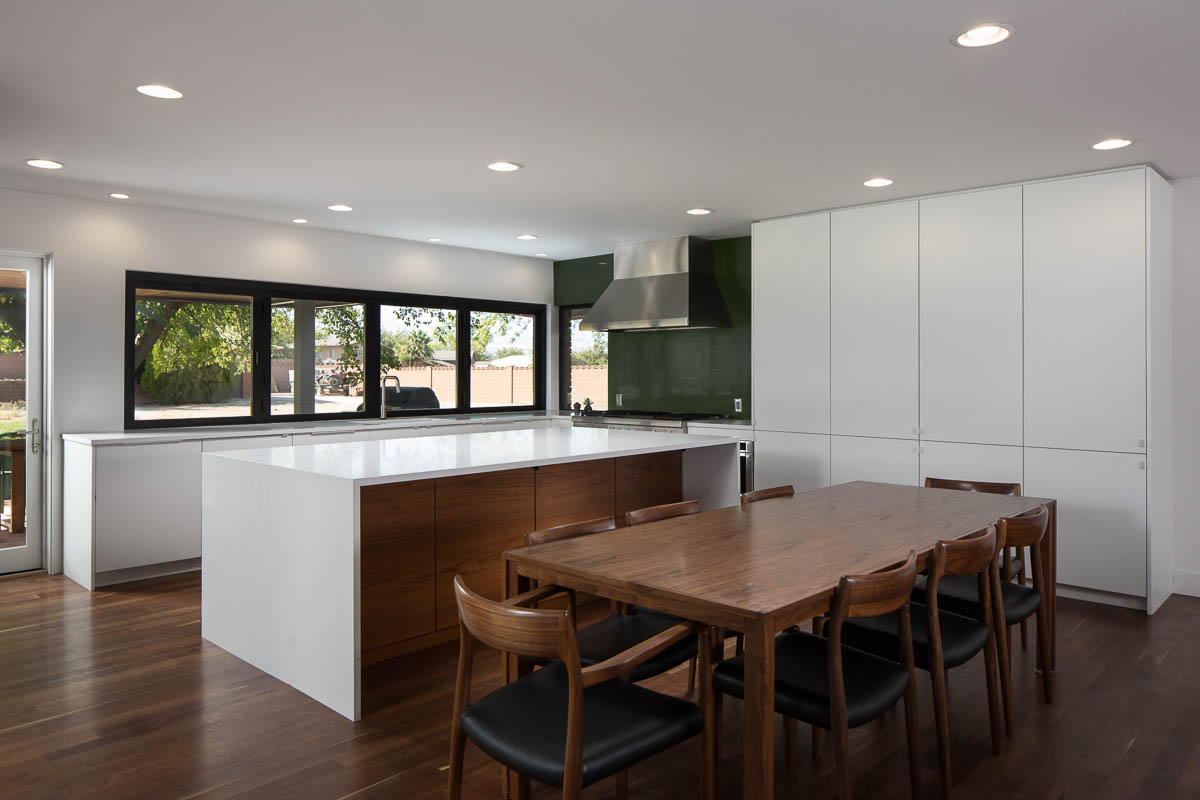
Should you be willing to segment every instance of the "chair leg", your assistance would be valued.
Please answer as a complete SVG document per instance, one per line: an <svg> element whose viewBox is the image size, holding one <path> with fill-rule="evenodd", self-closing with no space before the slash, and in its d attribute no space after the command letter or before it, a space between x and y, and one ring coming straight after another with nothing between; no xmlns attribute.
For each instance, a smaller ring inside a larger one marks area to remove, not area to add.
<svg viewBox="0 0 1200 800"><path fill-rule="evenodd" d="M715 689L712 679L712 663L718 643L723 651L724 642L723 633L710 627L699 638L700 670L699 703L703 717L703 726L701 740L701 791L700 800L714 800L715 796L714 748L715 742L714 714L715 710ZM626 800L622 794L619 800Z"/></svg>
<svg viewBox="0 0 1200 800"><path fill-rule="evenodd" d="M722 730L723 693L714 690L713 694L711 735L712 747L713 770L715 771L720 762L720 751Z"/></svg>
<svg viewBox="0 0 1200 800"><path fill-rule="evenodd" d="M821 760L822 750L822 729L816 726L811 726L811 759L815 762Z"/></svg>
<svg viewBox="0 0 1200 800"><path fill-rule="evenodd" d="M1006 733L1009 738L1014 737L1014 729L1011 692L1011 657L1007 647L1006 637L999 634L996 638L996 659L999 670L1000 687Z"/></svg>
<svg viewBox="0 0 1200 800"><path fill-rule="evenodd" d="M784 716L785 745L785 758L786 768L789 773L794 772L797 766L798 726L797 720Z"/></svg>
<svg viewBox="0 0 1200 800"><path fill-rule="evenodd" d="M628 770L622 770L615 775L615 794L616 800L628 800Z"/></svg>
<svg viewBox="0 0 1200 800"><path fill-rule="evenodd" d="M1022 620L1020 624L1020 632L1021 646L1023 651L1028 651L1028 626L1027 624L1028 620Z"/></svg>
<svg viewBox="0 0 1200 800"><path fill-rule="evenodd" d="M849 754L848 729L843 722L837 730L831 731L831 738L833 738L839 800L852 800L853 794L851 776L849 765ZM914 794L914 800L918 797Z"/></svg>
<svg viewBox="0 0 1200 800"><path fill-rule="evenodd" d="M951 767L949 747L947 679L946 671L942 665L930 664L930 675L933 699L942 800L949 800L951 784ZM907 704L904 711L908 715Z"/></svg>
<svg viewBox="0 0 1200 800"><path fill-rule="evenodd" d="M988 705L993 753L997 755L1002 752L1003 722L998 689L997 670L997 659L994 632L989 631L989 635L985 645L984 658L984 664L988 698ZM1007 697L1007 688L1004 695Z"/></svg>
<svg viewBox="0 0 1200 800"><path fill-rule="evenodd" d="M917 713L917 694L915 680L911 677L904 698L904 707L906 722L906 738L909 762L910 780L910 789L913 800L918 800L921 796L921 782L922 784L919 732L919 723Z"/></svg>
<svg viewBox="0 0 1200 800"><path fill-rule="evenodd" d="M694 694L696 686L697 658L693 657L689 662L687 695L691 696Z"/></svg>
<svg viewBox="0 0 1200 800"><path fill-rule="evenodd" d="M1053 704L1053 672L1046 660L1049 652L1048 629L1048 615L1044 602L1038 606L1037 612L1036 631L1038 638L1038 663L1040 668L1044 699L1049 704Z"/></svg>
<svg viewBox="0 0 1200 800"><path fill-rule="evenodd" d="M466 736L462 730L460 720L456 718L452 727L451 736L451 753L449 769L449 782L447 794L448 800L460 800L462 791L463 762L464 758Z"/></svg>
<svg viewBox="0 0 1200 800"><path fill-rule="evenodd" d="M735 656L742 656L744 653L744 634L738 633L735 638Z"/></svg>

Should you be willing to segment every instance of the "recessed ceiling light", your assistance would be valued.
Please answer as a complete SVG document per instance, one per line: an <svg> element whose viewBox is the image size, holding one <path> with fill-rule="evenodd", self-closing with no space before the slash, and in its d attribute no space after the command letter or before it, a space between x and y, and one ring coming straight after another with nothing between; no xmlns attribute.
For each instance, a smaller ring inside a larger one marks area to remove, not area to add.
<svg viewBox="0 0 1200 800"><path fill-rule="evenodd" d="M55 170L62 169L64 165L60 162L48 159L38 158L26 160L27 165L35 168Z"/></svg>
<svg viewBox="0 0 1200 800"><path fill-rule="evenodd" d="M711 214L713 209L703 208L698 207L696 208L691 208L686 210L686 213L690 215L695 215L699 216Z"/></svg>
<svg viewBox="0 0 1200 800"><path fill-rule="evenodd" d="M547 253L538 253L537 252L536 257L543 257L541 258L549 257Z"/></svg>
<svg viewBox="0 0 1200 800"><path fill-rule="evenodd" d="M328 210L339 212L348 212L353 210L353 207L342 203L334 204L328 206Z"/></svg>
<svg viewBox="0 0 1200 800"><path fill-rule="evenodd" d="M1092 145L1092 148L1096 150L1111 150L1123 148L1132 144L1134 140L1119 138L1111 138L1103 140Z"/></svg>
<svg viewBox="0 0 1200 800"><path fill-rule="evenodd" d="M130 195L126 193L118 192L112 192L109 196L114 199L122 200L126 200L130 199Z"/></svg>
<svg viewBox="0 0 1200 800"><path fill-rule="evenodd" d="M520 240L524 240L527 241L531 240L535 240L539 237L536 235L526 233L528 234L522 234L515 237Z"/></svg>
<svg viewBox="0 0 1200 800"><path fill-rule="evenodd" d="M183 93L173 88L164 85L154 84L139 85L136 90L144 95L159 99L179 99L183 97Z"/></svg>
<svg viewBox="0 0 1200 800"><path fill-rule="evenodd" d="M959 35L953 40L956 45L969 48L993 45L1004 41L1011 36L1014 30L1011 25L993 23L989 23L974 27Z"/></svg>
<svg viewBox="0 0 1200 800"><path fill-rule="evenodd" d="M305 218L294 218L290 222L297 224L307 224L308 220Z"/></svg>
<svg viewBox="0 0 1200 800"><path fill-rule="evenodd" d="M864 181L863 185L870 188L881 188L892 185L894 182L890 179L881 177L877 177Z"/></svg>
<svg viewBox="0 0 1200 800"><path fill-rule="evenodd" d="M429 243L430 242L437 243L442 241L442 239L438 237L432 237L428 238Z"/></svg>
<svg viewBox="0 0 1200 800"><path fill-rule="evenodd" d="M513 172L521 169L522 165L518 163L507 161L497 161L487 165L488 169L499 172Z"/></svg>

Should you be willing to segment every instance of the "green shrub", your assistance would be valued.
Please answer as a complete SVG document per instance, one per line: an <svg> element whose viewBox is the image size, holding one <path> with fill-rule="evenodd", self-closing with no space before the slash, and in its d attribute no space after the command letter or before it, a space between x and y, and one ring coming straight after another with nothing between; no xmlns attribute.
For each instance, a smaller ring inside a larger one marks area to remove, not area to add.
<svg viewBox="0 0 1200 800"><path fill-rule="evenodd" d="M147 362L140 383L143 389L162 405L175 405L189 403L213 403L226 401L232 397L239 376L231 369L218 365L208 365L182 370L161 372L156 367L156 360L152 356Z"/></svg>

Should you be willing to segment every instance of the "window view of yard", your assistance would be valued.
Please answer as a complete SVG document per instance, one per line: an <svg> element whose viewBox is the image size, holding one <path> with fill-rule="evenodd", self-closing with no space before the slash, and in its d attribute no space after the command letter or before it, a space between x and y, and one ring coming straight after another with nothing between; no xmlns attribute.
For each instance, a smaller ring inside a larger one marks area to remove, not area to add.
<svg viewBox="0 0 1200 800"><path fill-rule="evenodd" d="M271 322L272 351L271 362L271 413L275 415L355 412L362 405L365 338L364 305L340 301L322 301L283 299L272 299Z"/></svg>
<svg viewBox="0 0 1200 800"><path fill-rule="evenodd" d="M576 402L582 407L590 401L593 410L608 410L608 333L598 331L582 331L579 326L588 309L581 308L570 311L569 349L570 373L564 378L569 381L566 394L568 401L567 406L573 408Z"/></svg>
<svg viewBox="0 0 1200 800"><path fill-rule="evenodd" d="M0 270L0 548L24 546L26 539L23 489L24 483L26 412L26 315L27 305L26 274L23 270ZM14 487L19 494L14 497Z"/></svg>
<svg viewBox="0 0 1200 800"><path fill-rule="evenodd" d="M501 313L471 312L470 321L472 361L470 390L472 407L526 406L535 404L534 351L534 318L528 315Z"/></svg>

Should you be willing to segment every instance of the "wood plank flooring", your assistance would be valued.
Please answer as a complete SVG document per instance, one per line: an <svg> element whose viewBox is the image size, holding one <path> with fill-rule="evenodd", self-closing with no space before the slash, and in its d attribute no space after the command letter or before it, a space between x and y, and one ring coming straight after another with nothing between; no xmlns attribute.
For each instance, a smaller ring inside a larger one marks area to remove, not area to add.
<svg viewBox="0 0 1200 800"><path fill-rule="evenodd" d="M379 665L367 674L372 708L363 722L354 724L200 638L199 577L193 573L88 593L60 576L31 575L0 578L0 797L39 800L222 798L298 800L305 798L441 798L444 793L456 645L449 644ZM958 798L1200 798L1200 599L1176 596L1155 615L1061 599L1058 702L1048 707L1037 698L1032 652L1016 651L1014 675L1017 734L1001 757L990 756L982 664L971 663L950 673L951 723L955 794ZM850 732L856 797L889 799L908 797L902 713ZM698 795L699 742L688 742L631 770L630 800L695 799ZM812 763L807 732L802 733L798 770L783 771L782 728L777 729L777 798L830 798L834 792L832 754ZM734 799L740 795L740 703L727 700L717 796ZM468 744L466 797L499 798L499 770ZM926 798L937 798L936 761L927 676L922 672L920 706ZM499 659L489 654L479 661L477 686L486 690L499 682ZM679 670L650 683L656 688L682 694L687 673ZM608 780L584 792L590 800L614 797ZM557 790L535 785L534 798L558 798Z"/></svg>

